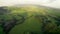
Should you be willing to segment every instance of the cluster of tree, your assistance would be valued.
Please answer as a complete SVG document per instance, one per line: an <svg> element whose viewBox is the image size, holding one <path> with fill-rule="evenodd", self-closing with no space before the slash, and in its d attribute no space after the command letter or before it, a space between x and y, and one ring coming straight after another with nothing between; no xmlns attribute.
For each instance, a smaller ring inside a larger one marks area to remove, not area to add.
<svg viewBox="0 0 60 34"><path fill-rule="evenodd" d="M8 34L11 30L12 28L19 24L20 24L24 23L25 19L23 16L19 16L22 17L20 20L15 19L17 18L12 17L12 19L10 19L6 21L6 20L2 18L1 20L0 18L1 23L0 21L1 25L2 29L3 27L3 33ZM19 23L16 22L20 21L19 22Z"/></svg>
<svg viewBox="0 0 60 34"><path fill-rule="evenodd" d="M35 17L39 19L41 21L42 25L41 30L43 34L60 34L60 31L59 33L60 29L60 18L59 17L52 15L54 16L50 15L36 15Z"/></svg>

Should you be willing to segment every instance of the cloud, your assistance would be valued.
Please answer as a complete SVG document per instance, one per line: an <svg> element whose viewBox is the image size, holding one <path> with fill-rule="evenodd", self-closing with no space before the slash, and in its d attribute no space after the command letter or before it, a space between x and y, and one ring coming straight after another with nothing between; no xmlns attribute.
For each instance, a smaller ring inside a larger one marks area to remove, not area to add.
<svg viewBox="0 0 60 34"><path fill-rule="evenodd" d="M0 6L8 6L16 4L37 4L46 6L53 7L60 8L60 0L0 0Z"/></svg>

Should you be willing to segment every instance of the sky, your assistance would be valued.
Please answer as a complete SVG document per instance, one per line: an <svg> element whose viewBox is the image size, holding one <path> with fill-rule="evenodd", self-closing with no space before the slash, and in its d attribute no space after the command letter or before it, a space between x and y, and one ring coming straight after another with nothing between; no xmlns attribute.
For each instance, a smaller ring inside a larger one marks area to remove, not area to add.
<svg viewBox="0 0 60 34"><path fill-rule="evenodd" d="M0 6L11 6L17 4L36 4L45 6L57 8L60 8L60 0L0 0Z"/></svg>

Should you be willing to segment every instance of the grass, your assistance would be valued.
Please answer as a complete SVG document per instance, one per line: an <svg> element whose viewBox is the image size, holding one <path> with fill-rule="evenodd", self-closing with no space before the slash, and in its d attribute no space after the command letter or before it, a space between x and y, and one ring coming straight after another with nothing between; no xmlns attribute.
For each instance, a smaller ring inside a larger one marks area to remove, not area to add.
<svg viewBox="0 0 60 34"><path fill-rule="evenodd" d="M19 20L20 18L21 17L17 15L23 15L25 17L29 17L31 18L26 19L24 22L24 23L17 25L8 33L11 34L32 34L29 32L34 32L34 34L42 34L42 29L41 31L42 26L42 22L41 22L40 18L37 18L34 16L39 15L43 15L49 18L47 15L49 14L58 15L60 14L55 14L56 12L52 12L56 10L53 9L53 10L45 8L35 7L36 6L32 7L34 6L30 7L32 6L28 7L22 7L18 8L14 7L10 7L7 9L12 10L10 12L5 14L4 16L3 14L0 18L4 18L6 20L12 19L13 16L17 19ZM4 33L2 32L2 28L0 26L0 34ZM54 20L51 18L50 18L52 22L52 19L54 23ZM50 26L51 24L50 25L48 24L46 25ZM29 16L33 16L31 17ZM59 12L57 12L57 13L58 13Z"/></svg>

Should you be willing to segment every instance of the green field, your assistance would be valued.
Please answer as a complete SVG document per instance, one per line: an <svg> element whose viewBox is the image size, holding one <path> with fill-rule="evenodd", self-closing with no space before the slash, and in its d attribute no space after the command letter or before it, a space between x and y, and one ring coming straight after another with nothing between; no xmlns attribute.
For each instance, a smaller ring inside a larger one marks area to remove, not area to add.
<svg viewBox="0 0 60 34"><path fill-rule="evenodd" d="M13 7L12 5L11 7L4 7L0 9L0 22L1 24L0 24L0 34L3 34L4 32L3 31L4 28L2 27L2 22L5 22L7 24L7 23L12 23L9 21L12 20L14 18L19 21L16 22L18 25L15 25L9 32L9 34L60 34L60 21L59 20L60 20L60 15L59 15L60 14L60 10L59 9L55 9L55 8L48 8L49 7L27 6L27 7L26 6L23 6L23 7L17 7L15 6ZM4 21L1 21L2 18ZM19 22L22 21L22 23ZM24 19L22 17L24 17ZM8 27L9 27L9 24ZM23 16L21 17L21 16ZM5 9L4 9L5 8ZM1 11L2 11L2 12ZM6 12L5 12L6 11ZM25 19L25 20L24 19ZM24 21L23 20L24 20ZM18 23L19 23L19 24ZM6 34L6 33L5 34Z"/></svg>

